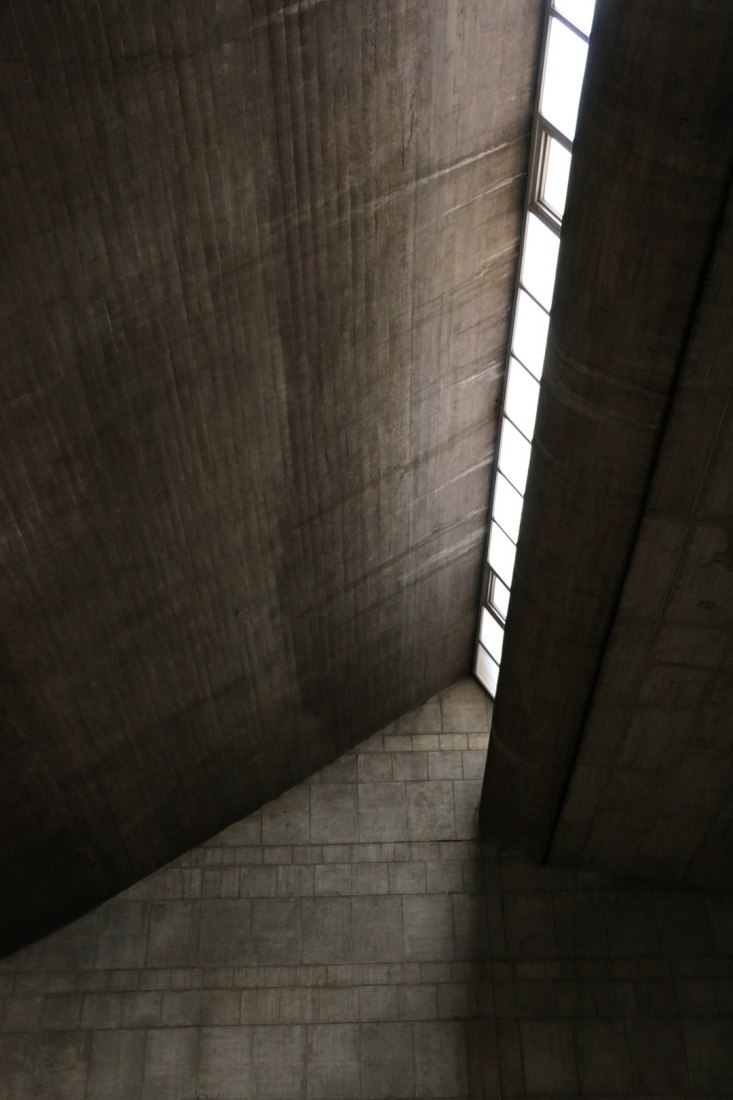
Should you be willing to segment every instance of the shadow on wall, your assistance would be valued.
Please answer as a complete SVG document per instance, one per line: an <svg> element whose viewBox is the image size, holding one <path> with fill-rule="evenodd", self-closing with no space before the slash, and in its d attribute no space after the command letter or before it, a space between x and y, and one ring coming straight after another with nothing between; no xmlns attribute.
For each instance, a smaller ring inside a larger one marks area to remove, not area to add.
<svg viewBox="0 0 733 1100"><path fill-rule="evenodd" d="M1 962L0 1099L111 1100L168 1097L211 1100L418 1097L466 1100L470 1097L611 1095L725 1095L733 1078L733 907L729 896L646 888L563 869L534 867L477 840L476 812L489 729L490 703L472 681L461 681L277 800L77 922Z"/></svg>

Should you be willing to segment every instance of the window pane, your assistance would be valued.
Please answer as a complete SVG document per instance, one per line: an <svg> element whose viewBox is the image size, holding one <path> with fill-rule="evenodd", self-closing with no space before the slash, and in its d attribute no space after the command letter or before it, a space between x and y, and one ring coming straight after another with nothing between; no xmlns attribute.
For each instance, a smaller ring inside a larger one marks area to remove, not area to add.
<svg viewBox="0 0 733 1100"><path fill-rule="evenodd" d="M496 576L492 574L489 587L489 601L495 610L506 620L510 597L510 589Z"/></svg>
<svg viewBox="0 0 733 1100"><path fill-rule="evenodd" d="M516 359L510 357L509 372L505 400L505 413L527 438L531 440L533 436L540 388L538 383L532 376Z"/></svg>
<svg viewBox="0 0 733 1100"><path fill-rule="evenodd" d="M561 219L564 212L567 192L570 167L572 155L560 142L553 138L548 136L546 140L545 157L542 186L541 201Z"/></svg>
<svg viewBox="0 0 733 1100"><path fill-rule="evenodd" d="M480 635L480 642L494 658L498 664L501 662L502 649L503 645L504 630L493 615L484 607L481 614Z"/></svg>
<svg viewBox="0 0 733 1100"><path fill-rule="evenodd" d="M530 444L505 417L502 422L502 426L498 465L500 469L518 491L523 494L526 486L527 476L531 452Z"/></svg>
<svg viewBox="0 0 733 1100"><path fill-rule="evenodd" d="M496 521L515 543L517 542L522 512L523 498L510 484L505 477L498 473L496 479L493 502L493 517Z"/></svg>
<svg viewBox="0 0 733 1100"><path fill-rule="evenodd" d="M552 302L559 246L559 236L550 229L533 213L528 216L521 271L521 282L545 309L549 310Z"/></svg>
<svg viewBox="0 0 733 1100"><path fill-rule="evenodd" d="M540 111L544 117L570 140L574 138L587 52L587 43L561 22L551 18L540 102Z"/></svg>
<svg viewBox="0 0 733 1100"><path fill-rule="evenodd" d="M499 673L499 666L480 644L478 647L475 672L477 677L492 697L494 697L497 689Z"/></svg>
<svg viewBox="0 0 733 1100"><path fill-rule="evenodd" d="M535 303L521 288L518 295L513 334L512 350L516 356L538 379L541 377L545 354L549 321L549 314Z"/></svg>
<svg viewBox="0 0 733 1100"><path fill-rule="evenodd" d="M516 549L511 541L496 524L492 522L490 532L488 561L490 565L504 582L507 586L511 586Z"/></svg>
<svg viewBox="0 0 733 1100"><path fill-rule="evenodd" d="M554 8L570 22L585 34L589 36L592 24L595 5L595 0L554 0Z"/></svg>

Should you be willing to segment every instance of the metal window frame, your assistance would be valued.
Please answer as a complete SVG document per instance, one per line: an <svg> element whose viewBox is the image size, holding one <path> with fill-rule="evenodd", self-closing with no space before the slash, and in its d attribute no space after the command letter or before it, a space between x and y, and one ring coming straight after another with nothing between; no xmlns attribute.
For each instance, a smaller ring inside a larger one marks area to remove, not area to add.
<svg viewBox="0 0 733 1100"><path fill-rule="evenodd" d="M513 356L534 379L536 375L513 350L512 344L520 290L524 291L546 314L551 314L522 283L521 276L529 214L534 214L560 238L562 219L542 198L546 175L550 139L554 139L572 154L573 142L546 119L540 111L546 71L551 20L556 19L588 44L589 38L555 8L553 0L546 0L540 44L540 69L532 118L532 126L527 184L522 212L522 223L509 324L504 376L498 425L496 450L493 467L479 611L475 640L473 669L477 670L481 649L500 670L500 664L481 640L481 624L484 609L495 621L503 633L507 619L493 601L493 590L496 580L509 591L511 601L511 587L489 564L489 548L492 523L496 526L514 546L518 546L493 516L498 472L499 446L504 419L509 422L532 447L532 442L506 413L506 402L510 360Z"/></svg>

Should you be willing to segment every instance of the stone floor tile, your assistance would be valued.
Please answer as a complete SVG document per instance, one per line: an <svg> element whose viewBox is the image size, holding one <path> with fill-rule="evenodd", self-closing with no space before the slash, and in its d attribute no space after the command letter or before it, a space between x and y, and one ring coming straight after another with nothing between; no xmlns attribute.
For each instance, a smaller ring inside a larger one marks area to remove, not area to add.
<svg viewBox="0 0 733 1100"><path fill-rule="evenodd" d="M661 981L640 981L634 983L634 994L638 1013L643 1016L671 1016L676 1015L677 1009L674 982L663 980Z"/></svg>
<svg viewBox="0 0 733 1100"><path fill-rule="evenodd" d="M468 1065L466 1043L466 1029L461 1022L445 1021L420 1023L415 1023L415 1063L417 1095L422 1098L437 1097L445 1098L466 1096L468 1089Z"/></svg>
<svg viewBox="0 0 733 1100"><path fill-rule="evenodd" d="M200 964L205 967L248 964L250 957L251 931L251 901L243 899L227 900L204 900L201 904L199 951L198 956Z"/></svg>
<svg viewBox="0 0 733 1100"><path fill-rule="evenodd" d="M356 782L357 776L357 758L365 753L352 753L341 757L323 769L318 774L321 783L329 784L333 783L346 784L352 784ZM382 747L379 743L379 734L377 738L367 743L375 750Z"/></svg>
<svg viewBox="0 0 733 1100"><path fill-rule="evenodd" d="M325 844L350 843L358 840L356 786L352 784L326 784L316 787L311 787L311 842Z"/></svg>
<svg viewBox="0 0 733 1100"><path fill-rule="evenodd" d="M163 1096L188 1096L196 1089L198 1072L198 1034L195 1028L168 1028L147 1030L144 1060L142 1100L159 1100Z"/></svg>
<svg viewBox="0 0 733 1100"><path fill-rule="evenodd" d="M529 893L509 893L504 896L504 910L508 957L519 959L542 958L554 958L557 954L552 896L538 892Z"/></svg>
<svg viewBox="0 0 733 1100"><path fill-rule="evenodd" d="M698 1017L682 1021L682 1026L687 1062L694 1092L730 1096L733 1079L733 1018L729 1017L706 1018Z"/></svg>
<svg viewBox="0 0 733 1100"><path fill-rule="evenodd" d="M398 782L360 783L358 785L358 818L359 840L363 842L388 841L403 841L407 839L407 827L405 803L405 785Z"/></svg>
<svg viewBox="0 0 733 1100"><path fill-rule="evenodd" d="M240 992L236 989L203 989L201 993L200 1021L202 1025L237 1025L240 1020Z"/></svg>
<svg viewBox="0 0 733 1100"><path fill-rule="evenodd" d="M463 891L463 863L458 861L440 860L438 861L428 861L425 866L426 888L428 893L446 892L450 893Z"/></svg>
<svg viewBox="0 0 733 1100"><path fill-rule="evenodd" d="M595 996L598 1015L604 1017L608 1016L627 1017L634 1015L636 1011L636 1002L633 983L622 981L595 982Z"/></svg>
<svg viewBox="0 0 733 1100"><path fill-rule="evenodd" d="M399 1015L401 1020L407 1021L433 1019L437 1019L437 990L435 986L424 984L415 985L407 984L398 986L400 1010Z"/></svg>
<svg viewBox="0 0 733 1100"><path fill-rule="evenodd" d="M712 946L708 916L704 897L695 892L670 890L655 894L655 903L662 950L666 956L705 956L710 954Z"/></svg>
<svg viewBox="0 0 733 1100"><path fill-rule="evenodd" d="M237 902L208 902L186 901L155 901L151 906L146 963L148 967L185 967L197 965L197 954L199 935L200 905L231 905Z"/></svg>
<svg viewBox="0 0 733 1100"><path fill-rule="evenodd" d="M251 866L240 869L240 897L245 898L274 896L277 891L277 881L279 868L271 866Z"/></svg>
<svg viewBox="0 0 733 1100"><path fill-rule="evenodd" d="M334 1022L355 1021L359 1020L359 1004L358 989L352 987L348 988L318 989L318 1007L317 1014L319 1022Z"/></svg>
<svg viewBox="0 0 733 1100"><path fill-rule="evenodd" d="M243 1096L250 1095L253 1085L252 1060L253 1029L248 1027L214 1027L202 1029L200 1034L198 1080L198 1093L207 1096L212 1096L226 1100L239 1100Z"/></svg>
<svg viewBox="0 0 733 1100"><path fill-rule="evenodd" d="M61 970L70 970L77 971L95 965L95 950L98 934L98 924L105 906L84 916L35 944L24 949L22 957L26 960L27 969L32 969L35 961L42 964L46 971ZM99 962L99 966L106 967L107 962ZM113 899L108 905L116 905Z"/></svg>
<svg viewBox="0 0 733 1100"><path fill-rule="evenodd" d="M352 957L352 941L351 900L347 898L325 898L301 899L301 909L302 963L328 963L349 962Z"/></svg>
<svg viewBox="0 0 733 1100"><path fill-rule="evenodd" d="M357 1100L360 1096L360 1067L358 1061L346 1062L326 1062L314 1061L308 1063L306 1082L306 1100Z"/></svg>
<svg viewBox="0 0 733 1100"><path fill-rule="evenodd" d="M196 1026L200 1023L201 1005L201 992L197 990L179 990L174 991L163 991L162 996L160 1018L161 1026Z"/></svg>
<svg viewBox="0 0 733 1100"><path fill-rule="evenodd" d="M310 838L310 787L301 785L293 788L265 806L262 811L262 844L267 845L287 845L307 843Z"/></svg>
<svg viewBox="0 0 733 1100"><path fill-rule="evenodd" d="M477 1018L477 995L475 983L470 983L449 983L437 986L438 1014L439 1019L460 1019L465 1020Z"/></svg>
<svg viewBox="0 0 733 1100"><path fill-rule="evenodd" d="M717 1007L715 984L711 981L677 980L675 984L675 994L678 1014L682 1016L703 1015L716 1015Z"/></svg>
<svg viewBox="0 0 733 1100"><path fill-rule="evenodd" d="M359 1029L357 1024L350 1023L338 1024L318 1024L310 1025L307 1029L307 1061L326 1062L351 1062L358 1061L359 1053Z"/></svg>
<svg viewBox="0 0 733 1100"><path fill-rule="evenodd" d="M485 958L488 952L488 940L485 901L480 894L452 894L451 901L453 913L453 936L455 956L457 960L477 960Z"/></svg>
<svg viewBox="0 0 733 1100"><path fill-rule="evenodd" d="M372 783L393 781L392 768L392 754L384 752L382 753L361 754L358 758L357 778L359 783Z"/></svg>
<svg viewBox="0 0 733 1100"><path fill-rule="evenodd" d="M554 911L558 950L559 955L564 958L598 956L605 957L609 955L609 947L603 899L601 893L573 891L554 893Z"/></svg>
<svg viewBox="0 0 733 1100"><path fill-rule="evenodd" d="M733 892L712 894L707 897L707 908L714 953L720 955L733 955Z"/></svg>
<svg viewBox="0 0 733 1100"><path fill-rule="evenodd" d="M519 1024L525 1084L529 1096L558 1096L577 1093L578 1085L572 1028L569 1022L564 1020L524 1020Z"/></svg>
<svg viewBox="0 0 733 1100"><path fill-rule="evenodd" d="M214 838L215 842L220 845L243 846L259 846L262 842L262 831L261 824L263 811L259 810L240 821L235 823Z"/></svg>
<svg viewBox="0 0 733 1100"><path fill-rule="evenodd" d="M328 863L321 865L316 865L314 869L314 896L350 896L352 891L352 863Z"/></svg>
<svg viewBox="0 0 733 1100"><path fill-rule="evenodd" d="M402 920L402 898L389 895L354 897L352 901L353 943L353 958L360 962L383 962L400 961L403 957Z"/></svg>
<svg viewBox="0 0 733 1100"><path fill-rule="evenodd" d="M395 752L391 754L392 762L392 773L395 781L424 781L428 779L427 764L427 753L419 751Z"/></svg>
<svg viewBox="0 0 733 1100"><path fill-rule="evenodd" d="M360 1052L362 1060L372 1062L382 1062L386 1061L399 1062L413 1061L413 1024L403 1022L395 1024L391 1023L365 1023L360 1026Z"/></svg>
<svg viewBox="0 0 733 1100"><path fill-rule="evenodd" d="M455 835L455 822L453 792L453 785L451 781L408 782L405 786L406 793L408 838L412 841L452 839Z"/></svg>
<svg viewBox="0 0 733 1100"><path fill-rule="evenodd" d="M360 1096L365 1100L398 1100L415 1097L415 1080L413 1059L411 1054L408 1059L400 1061L383 1060L373 1061L363 1056L360 1066L361 1076L361 1089Z"/></svg>
<svg viewBox="0 0 733 1100"><path fill-rule="evenodd" d="M573 1026L580 1088L583 1094L598 1095L632 1095L635 1089L632 1066L628 1046L625 1021L612 1019L594 1020L575 1020Z"/></svg>
<svg viewBox="0 0 733 1100"><path fill-rule="evenodd" d="M148 902L123 902L111 901L100 908L97 926L97 939L95 964L99 969L134 968L145 965L146 944L150 907Z"/></svg>
<svg viewBox="0 0 733 1100"><path fill-rule="evenodd" d="M91 1034L83 1031L41 1032L34 1050L33 1097L54 1098L61 1100L71 1100L75 1097L83 1097L86 1088L91 1041Z"/></svg>
<svg viewBox="0 0 733 1100"><path fill-rule="evenodd" d="M277 963L281 964L298 963L300 956L300 903L298 899L282 898L264 898L253 900L251 904L251 943L250 957L254 964Z"/></svg>
<svg viewBox="0 0 733 1100"><path fill-rule="evenodd" d="M139 992L135 991L122 994L122 1026L134 1028L143 1027L155 1027L160 1024L162 1005L162 993L158 991L149 991Z"/></svg>
<svg viewBox="0 0 733 1100"><path fill-rule="evenodd" d="M257 1062L253 1067L254 1086L251 1095L256 1096L258 1100L301 1100L304 1094L305 1074L304 1066L300 1062L286 1061L274 1061L269 1063Z"/></svg>
<svg viewBox="0 0 733 1100"><path fill-rule="evenodd" d="M628 1035L637 1088L640 1092L653 1094L686 1093L690 1088L681 1029L678 1019L645 1019L635 1018L628 1021Z"/></svg>
<svg viewBox="0 0 733 1100"><path fill-rule="evenodd" d="M469 748L469 750L462 753L462 770L464 779L483 780L486 764L487 752L485 748L473 749Z"/></svg>
<svg viewBox="0 0 733 1100"><path fill-rule="evenodd" d="M538 980L518 981L515 986L517 1010L517 1018L522 1019L552 1019L557 1015L553 984L551 981Z"/></svg>
<svg viewBox="0 0 733 1100"><path fill-rule="evenodd" d="M438 750L427 754L428 768L428 776L430 780L453 779L463 779L463 754L459 751Z"/></svg>
<svg viewBox="0 0 733 1100"><path fill-rule="evenodd" d="M438 733L432 734L426 734L413 734L410 739L410 747L413 752L425 752L438 750L440 747L440 736ZM392 744L388 747L393 751L399 751L400 746L395 743L397 739L392 739Z"/></svg>
<svg viewBox="0 0 733 1100"><path fill-rule="evenodd" d="M395 726L396 734L427 734L440 733L442 729L441 708L439 697L434 697L396 721Z"/></svg>
<svg viewBox="0 0 733 1100"><path fill-rule="evenodd" d="M363 1022L393 1020L400 1020L400 987L396 985L376 985L362 987L359 991L359 1019Z"/></svg>
<svg viewBox="0 0 733 1100"><path fill-rule="evenodd" d="M389 875L390 893L409 894L426 893L426 868L423 862L402 862L389 864Z"/></svg>
<svg viewBox="0 0 733 1100"><path fill-rule="evenodd" d="M351 887L353 895L370 894L382 894L390 892L389 883L389 867L384 863L353 863L351 870Z"/></svg>
<svg viewBox="0 0 733 1100"><path fill-rule="evenodd" d="M403 899L404 943L405 959L417 961L448 960L454 958L453 915L450 896L442 894L438 895L407 895Z"/></svg>
<svg viewBox="0 0 733 1100"><path fill-rule="evenodd" d="M458 780L453 782L455 814L455 836L459 839L477 839L479 835L478 810L481 793L481 780Z"/></svg>
<svg viewBox="0 0 733 1100"><path fill-rule="evenodd" d="M119 1031L96 1031L92 1033L87 1085L85 1100L139 1100L142 1087L146 1037L144 1030L123 1030Z"/></svg>
<svg viewBox="0 0 733 1100"><path fill-rule="evenodd" d="M605 894L605 908L609 934L611 954L615 956L648 957L660 954L661 949L653 894L625 891Z"/></svg>

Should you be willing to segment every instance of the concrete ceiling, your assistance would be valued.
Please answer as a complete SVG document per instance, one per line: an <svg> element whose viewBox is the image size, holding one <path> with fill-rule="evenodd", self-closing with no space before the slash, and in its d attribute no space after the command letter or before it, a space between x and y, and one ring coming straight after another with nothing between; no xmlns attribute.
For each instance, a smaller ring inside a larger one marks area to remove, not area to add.
<svg viewBox="0 0 733 1100"><path fill-rule="evenodd" d="M597 7L573 163L548 348L483 798L483 822L491 832L551 860L706 885L733 887L733 208L731 194L733 158L733 10L727 2L609 3Z"/></svg>
<svg viewBox="0 0 733 1100"><path fill-rule="evenodd" d="M541 11L540 0L411 1L187 4L10 0L2 11L4 346L0 418L0 468L6 504L2 521L2 689L5 718L0 773L1 945L13 947L101 900L306 776L357 740L451 682L470 665L495 430L524 189Z"/></svg>

